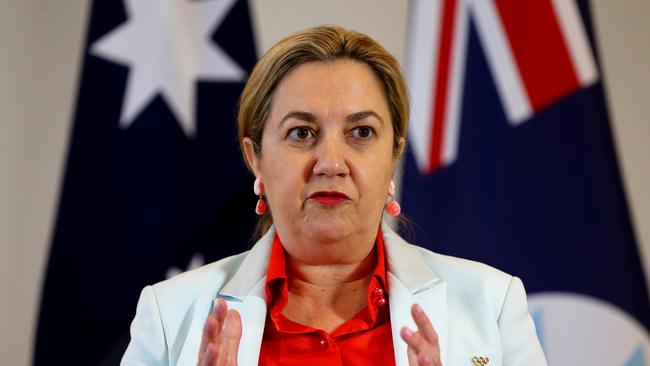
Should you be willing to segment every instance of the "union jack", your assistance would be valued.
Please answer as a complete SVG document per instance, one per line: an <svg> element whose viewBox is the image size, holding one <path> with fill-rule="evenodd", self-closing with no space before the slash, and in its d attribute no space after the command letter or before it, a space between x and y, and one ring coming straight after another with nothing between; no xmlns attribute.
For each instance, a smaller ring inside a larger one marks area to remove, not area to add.
<svg viewBox="0 0 650 366"><path fill-rule="evenodd" d="M413 0L411 4L410 35L406 66L408 82L412 99L412 116L409 129L412 150L420 172L426 174L453 163L457 158L460 126L462 93L470 18L474 23L508 121L515 126L528 120L533 114L567 96L598 81L599 75L578 8L573 0Z"/></svg>

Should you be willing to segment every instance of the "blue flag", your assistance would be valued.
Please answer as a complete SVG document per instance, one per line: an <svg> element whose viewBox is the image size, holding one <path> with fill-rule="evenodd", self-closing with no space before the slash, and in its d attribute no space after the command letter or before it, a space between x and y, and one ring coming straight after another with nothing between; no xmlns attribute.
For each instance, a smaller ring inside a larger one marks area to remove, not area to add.
<svg viewBox="0 0 650 366"><path fill-rule="evenodd" d="M414 242L438 252L485 262L522 278L530 295L530 308L550 365L644 365L650 362L650 309L647 290L617 164L600 74L597 64L587 2L539 0L472 0L412 1L412 5L410 39L407 69L413 108L401 195L404 211L414 223L410 235Z"/></svg>
<svg viewBox="0 0 650 366"><path fill-rule="evenodd" d="M246 171L240 154L236 131L236 105L247 75L257 61L247 1L230 0L139 0L105 1L95 0L91 10L71 141L42 297L34 357L34 365L56 364L79 365L117 364L129 341L129 327L141 289L176 273L248 249L255 221L251 174Z"/></svg>

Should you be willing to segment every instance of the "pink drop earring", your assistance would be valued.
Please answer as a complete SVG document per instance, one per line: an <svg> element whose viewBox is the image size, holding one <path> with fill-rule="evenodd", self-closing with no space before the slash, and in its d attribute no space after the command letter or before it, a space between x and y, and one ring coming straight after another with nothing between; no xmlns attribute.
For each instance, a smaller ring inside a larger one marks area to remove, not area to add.
<svg viewBox="0 0 650 366"><path fill-rule="evenodd" d="M263 196L264 192L264 186L260 178L256 178L254 184L254 192L259 198L256 205L255 210L256 214L261 216L265 214L267 210L267 206Z"/></svg>
<svg viewBox="0 0 650 366"><path fill-rule="evenodd" d="M391 180L389 190L389 201L386 205L385 208L388 215L393 217L398 216L401 212L401 207L399 203L394 199L395 191L395 185L393 181L394 180Z"/></svg>

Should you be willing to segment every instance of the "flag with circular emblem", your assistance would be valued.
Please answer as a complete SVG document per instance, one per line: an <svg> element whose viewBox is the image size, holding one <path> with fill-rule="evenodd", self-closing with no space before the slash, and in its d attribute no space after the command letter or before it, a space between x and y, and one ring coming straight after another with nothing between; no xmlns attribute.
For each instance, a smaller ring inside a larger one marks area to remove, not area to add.
<svg viewBox="0 0 650 366"><path fill-rule="evenodd" d="M634 366L650 363L650 308L647 290L616 159L596 53L587 1L559 0L412 0L406 70L413 106L401 193L403 211L414 223L407 235L419 244L435 251L482 261L522 278L529 292L530 309L550 365L600 364Z"/></svg>

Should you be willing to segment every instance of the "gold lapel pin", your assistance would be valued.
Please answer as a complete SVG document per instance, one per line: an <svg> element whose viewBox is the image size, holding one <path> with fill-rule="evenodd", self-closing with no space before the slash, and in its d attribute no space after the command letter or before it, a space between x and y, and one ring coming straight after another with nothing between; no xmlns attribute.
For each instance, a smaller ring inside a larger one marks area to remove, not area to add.
<svg viewBox="0 0 650 366"><path fill-rule="evenodd" d="M489 362L489 358L480 356L479 357L475 356L472 359L472 361L474 366L484 366L488 364Z"/></svg>

